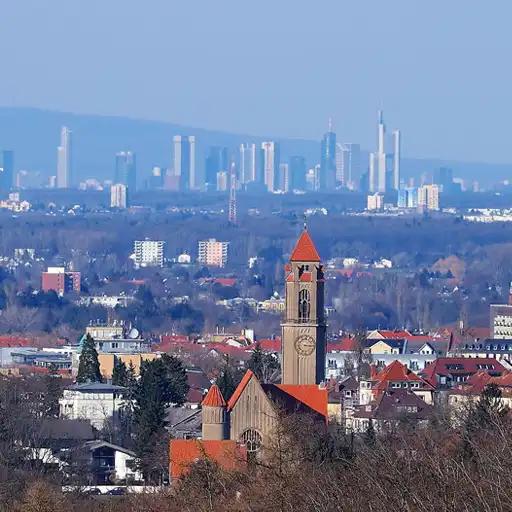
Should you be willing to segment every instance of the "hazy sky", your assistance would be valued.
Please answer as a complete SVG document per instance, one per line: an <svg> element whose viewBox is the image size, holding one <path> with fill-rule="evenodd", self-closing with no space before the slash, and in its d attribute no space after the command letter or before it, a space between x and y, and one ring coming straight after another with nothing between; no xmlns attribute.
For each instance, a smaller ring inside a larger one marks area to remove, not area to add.
<svg viewBox="0 0 512 512"><path fill-rule="evenodd" d="M372 0L180 0L0 0L0 106L32 106L76 112L120 115L177 122L191 126L265 135L272 134L319 139L332 115L340 139L361 143L367 148L374 146L376 110L383 107L388 128L402 128L405 155L512 163L510 151L512 108L512 2L508 0Z"/></svg>

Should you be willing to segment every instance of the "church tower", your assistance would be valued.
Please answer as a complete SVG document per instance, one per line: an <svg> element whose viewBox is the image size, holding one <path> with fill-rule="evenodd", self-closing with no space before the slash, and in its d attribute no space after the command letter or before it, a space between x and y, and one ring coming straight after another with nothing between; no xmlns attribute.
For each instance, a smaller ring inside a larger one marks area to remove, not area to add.
<svg viewBox="0 0 512 512"><path fill-rule="evenodd" d="M324 315L324 283L323 268L320 261L320 257L308 232L305 227L291 255L290 263L285 266L286 275L285 289L286 293L285 316L282 326L282 384L301 385L321 384L325 378L326 336L326 325Z"/></svg>

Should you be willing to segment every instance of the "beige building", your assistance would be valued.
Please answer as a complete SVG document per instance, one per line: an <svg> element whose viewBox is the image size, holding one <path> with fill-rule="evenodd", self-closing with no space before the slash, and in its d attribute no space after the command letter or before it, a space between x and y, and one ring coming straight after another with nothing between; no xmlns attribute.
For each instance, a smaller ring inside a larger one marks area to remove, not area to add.
<svg viewBox="0 0 512 512"><path fill-rule="evenodd" d="M384 195L381 193L375 193L367 196L367 210L370 211L378 211L383 210L384 206Z"/></svg>
<svg viewBox="0 0 512 512"><path fill-rule="evenodd" d="M228 258L228 242L217 241L217 240L213 238L208 240L199 241L198 246L198 259L199 263L209 266L223 267L227 264Z"/></svg>
<svg viewBox="0 0 512 512"><path fill-rule="evenodd" d="M98 360L100 364L100 372L105 379L111 379L113 371L116 361L120 361L124 363L127 368L132 365L135 371L135 375L139 375L141 365L143 361L151 361L160 357L160 355L156 353L127 353L123 354L107 353L98 353Z"/></svg>
<svg viewBox="0 0 512 512"><path fill-rule="evenodd" d="M113 184L110 189L111 195L111 200L110 205L112 208L116 208L125 209L127 206L127 189L126 185L122 184Z"/></svg>

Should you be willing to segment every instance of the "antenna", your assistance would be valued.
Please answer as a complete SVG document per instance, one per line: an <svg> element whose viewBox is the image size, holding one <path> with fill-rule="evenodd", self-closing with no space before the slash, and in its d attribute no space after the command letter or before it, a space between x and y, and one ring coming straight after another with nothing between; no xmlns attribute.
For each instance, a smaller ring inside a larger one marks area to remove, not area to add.
<svg viewBox="0 0 512 512"><path fill-rule="evenodd" d="M228 211L228 222L236 226L237 222L237 215L236 192L236 168L235 163L233 160L231 164L230 177L230 189Z"/></svg>

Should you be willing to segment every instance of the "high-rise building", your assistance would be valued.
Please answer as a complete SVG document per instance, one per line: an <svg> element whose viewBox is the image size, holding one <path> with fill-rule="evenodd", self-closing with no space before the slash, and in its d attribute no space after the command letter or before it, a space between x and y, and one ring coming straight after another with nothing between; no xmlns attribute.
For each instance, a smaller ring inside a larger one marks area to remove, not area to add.
<svg viewBox="0 0 512 512"><path fill-rule="evenodd" d="M111 200L110 205L112 208L116 208L125 209L127 206L127 186L121 183L112 184L110 189L111 195Z"/></svg>
<svg viewBox="0 0 512 512"><path fill-rule="evenodd" d="M217 173L221 171L228 171L228 151L227 147L213 146L209 148L208 156L205 161L205 183L207 189L215 189L217 177Z"/></svg>
<svg viewBox="0 0 512 512"><path fill-rule="evenodd" d="M155 166L152 170L148 182L148 188L152 190L159 189L163 188L164 184L164 180L165 176L162 167Z"/></svg>
<svg viewBox="0 0 512 512"><path fill-rule="evenodd" d="M367 210L372 211L379 211L383 209L384 207L384 195L381 193L377 192L367 196Z"/></svg>
<svg viewBox="0 0 512 512"><path fill-rule="evenodd" d="M289 191L298 190L306 190L306 162L303 156L296 155L290 157L289 162Z"/></svg>
<svg viewBox="0 0 512 512"><path fill-rule="evenodd" d="M278 143L271 141L267 142L263 142L261 147L262 149L263 171L264 183L269 192L274 192L278 190L278 176L280 160L280 148Z"/></svg>
<svg viewBox="0 0 512 512"><path fill-rule="evenodd" d="M12 188L13 184L14 174L14 152L5 150L0 152L0 191L8 191Z"/></svg>
<svg viewBox="0 0 512 512"><path fill-rule="evenodd" d="M237 225L237 203L236 196L237 182L236 167L234 162L231 163L230 178L230 189L228 209L228 221L230 224Z"/></svg>
<svg viewBox="0 0 512 512"><path fill-rule="evenodd" d="M360 145L353 143L336 143L336 179L337 183L350 189L355 190L359 188L359 183L361 178L360 161Z"/></svg>
<svg viewBox="0 0 512 512"><path fill-rule="evenodd" d="M278 180L277 187L280 192L286 193L290 191L289 184L289 164L285 163L281 163L279 166Z"/></svg>
<svg viewBox="0 0 512 512"><path fill-rule="evenodd" d="M185 136L177 135L173 137L174 147L174 166L173 170L175 176L179 177L179 188L183 191L202 189L203 183L197 172L195 162L195 136Z"/></svg>
<svg viewBox="0 0 512 512"><path fill-rule="evenodd" d="M217 173L216 180L216 190L222 192L228 191L228 187L229 179L227 171L220 171Z"/></svg>
<svg viewBox="0 0 512 512"><path fill-rule="evenodd" d="M418 188L418 198L417 203L419 208L430 210L439 210L439 186L434 184L435 185L424 185Z"/></svg>
<svg viewBox="0 0 512 512"><path fill-rule="evenodd" d="M414 187L406 187L398 190L398 200L397 204L398 208L417 208L418 204L418 189Z"/></svg>
<svg viewBox="0 0 512 512"><path fill-rule="evenodd" d="M256 144L240 144L240 181L241 185L245 185L249 183L257 181L256 151Z"/></svg>
<svg viewBox="0 0 512 512"><path fill-rule="evenodd" d="M223 267L227 264L228 258L228 242L221 242L213 238L208 240L199 241L198 246L198 260L201 264L210 266Z"/></svg>
<svg viewBox="0 0 512 512"><path fill-rule="evenodd" d="M115 170L114 183L125 185L131 193L135 193L137 184L136 175L136 154L130 151L117 152L115 159Z"/></svg>
<svg viewBox="0 0 512 512"><path fill-rule="evenodd" d="M72 165L72 133L70 129L66 127L62 127L61 132L60 145L57 150L57 188L70 188L73 182Z"/></svg>
<svg viewBox="0 0 512 512"><path fill-rule="evenodd" d="M136 267L163 267L164 251L164 241L157 241L146 239L144 240L136 240L134 243L134 260Z"/></svg>
<svg viewBox="0 0 512 512"><path fill-rule="evenodd" d="M329 122L328 131L325 133L321 142L320 169L320 190L334 190L336 183L336 135L333 131L331 119Z"/></svg>
<svg viewBox="0 0 512 512"><path fill-rule="evenodd" d="M46 272L42 272L42 289L44 292L55 291L58 295L63 295L70 292L80 293L81 283L81 276L80 272L66 271L64 267L49 267Z"/></svg>
<svg viewBox="0 0 512 512"><path fill-rule="evenodd" d="M369 191L385 193L389 189L398 190L400 187L400 169L401 147L401 135L399 130L395 130L392 134L390 141L386 134L386 127L383 118L383 113L379 109L378 116L377 151L369 154Z"/></svg>
<svg viewBox="0 0 512 512"><path fill-rule="evenodd" d="M440 168L435 170L433 177L433 183L439 185L441 192L446 193L454 193L454 180L453 173L452 169L444 167Z"/></svg>

